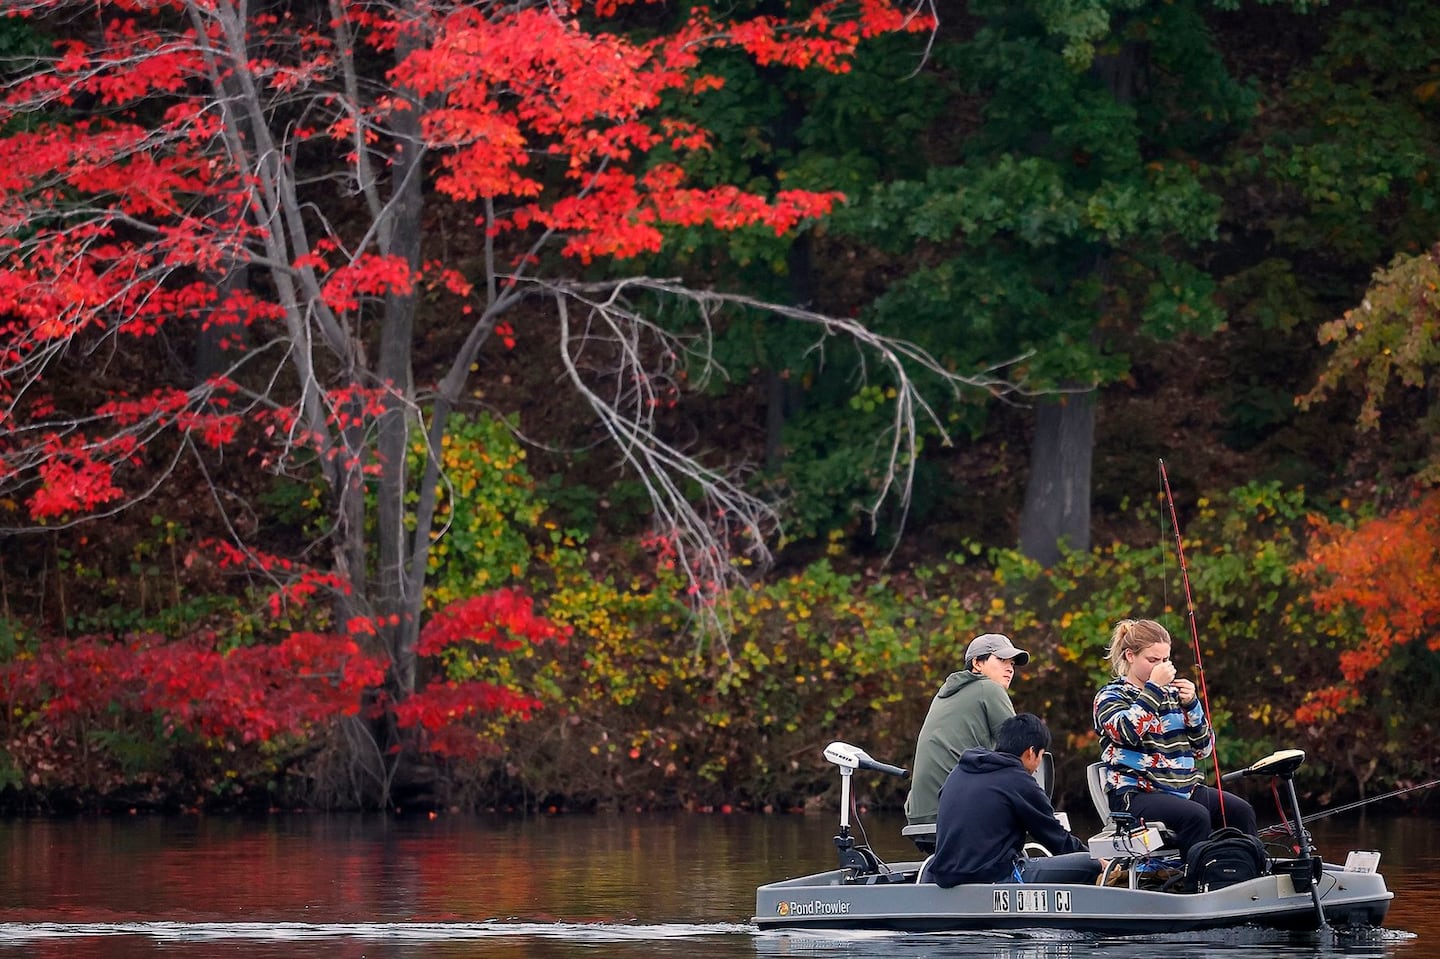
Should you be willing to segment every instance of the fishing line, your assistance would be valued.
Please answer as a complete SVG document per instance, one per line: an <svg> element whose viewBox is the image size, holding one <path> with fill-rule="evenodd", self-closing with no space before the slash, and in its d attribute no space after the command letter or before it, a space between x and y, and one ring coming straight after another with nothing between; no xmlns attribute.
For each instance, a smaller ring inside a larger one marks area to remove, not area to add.
<svg viewBox="0 0 1440 959"><path fill-rule="evenodd" d="M1337 807L1332 808L1303 817L1300 823L1305 824L1337 814L1360 808L1369 804L1402 795L1417 790L1440 785L1440 778L1428 782L1400 788L1378 795ZM1277 828L1278 824L1267 829Z"/></svg>

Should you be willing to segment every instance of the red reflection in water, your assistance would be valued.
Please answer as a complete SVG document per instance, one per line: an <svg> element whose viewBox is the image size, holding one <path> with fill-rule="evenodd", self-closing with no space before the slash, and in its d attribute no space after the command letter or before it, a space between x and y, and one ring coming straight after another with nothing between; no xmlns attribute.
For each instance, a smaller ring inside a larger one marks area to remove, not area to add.
<svg viewBox="0 0 1440 959"><path fill-rule="evenodd" d="M123 934L67 934L55 939L0 930L0 959L153 959L491 959L599 956L609 959L755 957L756 948L744 931L702 941L658 934L648 942L584 941L582 923L738 925L748 922L757 883L832 867L834 820L815 816L610 816L515 819L294 815L255 819L193 817L0 821L0 925L81 924L93 932L101 923L124 926ZM1432 955L1440 934L1440 912L1432 908L1434 877L1440 873L1440 837L1432 819L1373 817L1345 822L1320 820L1311 827L1318 847L1334 862L1352 848L1382 850L1381 870L1397 894L1387 925L1417 937L1388 939L1373 955L1408 958ZM405 939L405 923L555 923L578 934L496 936L427 934ZM864 823L880 855L896 860L913 858L894 820L876 816ZM299 934L266 937L263 926L278 923L300 923ZM311 932L330 925L379 924L380 931ZM158 931L155 923L183 923L180 933Z"/></svg>

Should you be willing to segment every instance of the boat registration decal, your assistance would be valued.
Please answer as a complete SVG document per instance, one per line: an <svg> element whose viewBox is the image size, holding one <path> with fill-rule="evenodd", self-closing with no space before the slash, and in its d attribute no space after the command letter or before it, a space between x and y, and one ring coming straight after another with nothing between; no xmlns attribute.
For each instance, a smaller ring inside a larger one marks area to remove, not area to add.
<svg viewBox="0 0 1440 959"><path fill-rule="evenodd" d="M992 894L992 913L1007 913L1013 911L1019 913L1047 913L1051 911L1051 890L1045 889L995 889ZM1054 890L1053 908L1056 913L1072 913L1071 893L1067 890Z"/></svg>
<svg viewBox="0 0 1440 959"><path fill-rule="evenodd" d="M1049 897L1048 890L1042 889L1021 889L1016 891L1017 912L1049 912Z"/></svg>
<svg viewBox="0 0 1440 959"><path fill-rule="evenodd" d="M777 902L776 908L778 916L821 916L850 914L851 909L851 902L842 900L834 901L813 900L808 902L786 901Z"/></svg>

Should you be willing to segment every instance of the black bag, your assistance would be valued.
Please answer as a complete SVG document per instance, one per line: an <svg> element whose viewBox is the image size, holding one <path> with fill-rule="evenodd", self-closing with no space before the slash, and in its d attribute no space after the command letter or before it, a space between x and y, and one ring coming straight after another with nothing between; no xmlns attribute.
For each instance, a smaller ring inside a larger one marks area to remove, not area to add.
<svg viewBox="0 0 1440 959"><path fill-rule="evenodd" d="M1183 885L1189 891L1204 892L1222 888L1266 874L1270 867L1264 846L1257 838L1233 827L1224 827L1213 832L1208 839L1195 844L1187 854Z"/></svg>

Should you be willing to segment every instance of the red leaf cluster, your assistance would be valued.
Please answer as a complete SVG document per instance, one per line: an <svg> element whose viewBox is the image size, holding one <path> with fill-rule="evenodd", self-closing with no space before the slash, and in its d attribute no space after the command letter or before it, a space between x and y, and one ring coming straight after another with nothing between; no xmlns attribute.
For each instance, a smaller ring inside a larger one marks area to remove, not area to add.
<svg viewBox="0 0 1440 959"><path fill-rule="evenodd" d="M0 670L13 701L30 704L49 726L76 719L89 721L108 711L154 714L168 734L180 727L202 737L243 742L266 741L282 734L303 734L320 723L358 711L361 693L384 679L383 663L362 654L354 643L342 637L296 633L277 644L226 649L214 634L202 634L171 641L154 635L117 642L95 636L45 641L33 657L5 664Z"/></svg>
<svg viewBox="0 0 1440 959"><path fill-rule="evenodd" d="M0 665L0 686L6 691L12 716L25 718L26 735L13 735L5 747L19 767L63 764L63 744L79 739L62 731L106 728L118 721L138 722L140 730L156 723L168 739L181 731L216 745L239 745L311 737L320 728L343 717L358 715L364 702L372 703L365 718L375 720L388 715L397 727L418 733L417 746L435 755L474 755L486 746L481 722L501 714L527 719L540 704L536 697L486 681L437 680L399 701L386 691L388 659L364 651L351 636L294 631L278 642L230 648L222 637L207 631L175 640L151 635L117 641L101 636L46 640L33 653ZM527 643L564 642L566 632L536 613L531 599L516 590L509 590L464 601L441 613L424 634L424 655L442 657L461 644L486 644L505 651ZM374 627L362 620L351 624L354 634L373 633Z"/></svg>
<svg viewBox="0 0 1440 959"><path fill-rule="evenodd" d="M43 418L48 368L79 342L156 336L172 322L226 331L221 348L242 352L246 339L287 345L311 403L272 394L251 408L289 409L300 428L267 433L283 449L256 457L270 467L306 444L346 470L371 468L373 450L352 449L325 432L334 425L364 435L377 411L347 412L346 382L316 382L310 351L322 343L333 369L349 369L363 351L366 303L435 289L468 298L477 280L436 259L413 265L378 242L390 227L377 197L369 221L335 198L335 182L364 190L407 145L392 132L413 120L425 142L429 197L488 202L485 229L522 233L520 249L548 234L562 254L583 262L653 253L671 227L763 228L782 233L831 210L841 197L835 192L786 191L769 198L735 185L695 187L683 166L684 153L708 148L708 132L660 113L666 95L699 96L723 83L700 66L704 49L735 47L764 63L841 71L861 39L888 31L929 29L931 22L882 0L824 0L797 10L730 19L698 6L672 31L640 37L589 26L570 5L438 5L340 0L327 23L309 23L285 11L255 11L241 24L227 6L189 0L12 0L0 15L65 20L76 11L95 29L59 39L51 56L28 61L0 89L0 403L7 437L25 437L20 453L87 434L54 458L0 454L0 479L31 488L31 514L39 520L111 506L125 494L115 466L137 452L105 447L105 437L133 429L144 445L170 428L213 448L232 444L242 431L209 386L128 400L75 421ZM264 278L234 291L215 282L241 269ZM302 151L297 144L328 137L340 150ZM655 162L660 147L680 155L675 162ZM612 14L619 4L603 0L594 12Z"/></svg>
<svg viewBox="0 0 1440 959"><path fill-rule="evenodd" d="M487 645L502 651L516 650L526 643L566 642L571 630L560 627L535 611L533 598L518 589L508 588L457 601L436 613L421 632L417 648L419 655L435 656L447 649L466 642Z"/></svg>
<svg viewBox="0 0 1440 959"><path fill-rule="evenodd" d="M1347 609L1357 612L1363 631L1347 641L1338 658L1343 682L1313 694L1297 713L1297 719L1308 723L1328 714L1343 713L1357 698L1359 685L1385 662L1395 647L1422 640L1430 650L1440 650L1440 578L1433 573L1440 564L1440 491L1432 490L1421 495L1410 505L1350 528L1317 519L1306 560L1299 566L1300 572L1318 582L1311 599L1320 611Z"/></svg>

